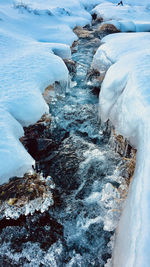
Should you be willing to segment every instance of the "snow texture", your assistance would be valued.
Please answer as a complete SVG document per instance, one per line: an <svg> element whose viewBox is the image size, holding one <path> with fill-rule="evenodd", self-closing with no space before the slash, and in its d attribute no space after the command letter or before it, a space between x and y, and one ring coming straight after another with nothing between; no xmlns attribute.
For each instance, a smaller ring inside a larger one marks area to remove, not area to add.
<svg viewBox="0 0 150 267"><path fill-rule="evenodd" d="M91 15L84 9L89 7L85 1L80 1L76 0L63 2L59 0L51 2L47 0L43 1L39 0L33 1L26 0L22 1L2 0L0 2L0 63L0 129L0 184L7 182L10 177L17 176L23 176L25 172L29 171L34 164L34 160L27 152L24 148L19 139L24 134L23 127L35 123L45 113L49 113L49 108L42 95L46 87L52 84L56 81L68 83L68 70L62 59L71 58L71 53L70 46L77 38L72 29L78 25L84 25L91 22ZM92 8L97 1L92 0L88 2Z"/></svg>
<svg viewBox="0 0 150 267"><path fill-rule="evenodd" d="M128 196L119 225L117 232L117 236L113 258L114 266L129 267L148 267L150 262L149 245L150 226L149 228L150 214L149 209L150 187L150 164L149 160L150 142L150 95L149 91L150 85L150 33L120 33L118 34L113 34L103 38L102 43L94 57L92 65L101 72L106 72L104 80L102 84L99 102L99 113L102 120L106 122L109 118L116 129L117 133L122 135L128 139L133 146L137 148L137 157L136 168L133 180L131 184Z"/></svg>
<svg viewBox="0 0 150 267"><path fill-rule="evenodd" d="M99 17L102 17L104 21L103 24L111 24L115 26L116 28L122 32L145 32L150 31L150 4L148 4L148 1L143 2L139 1L131 1L127 0L129 1L123 1L124 5L123 6L119 5L116 4L115 1L107 2L102 3L96 6L92 11L92 13L96 13ZM135 3L135 5L132 4Z"/></svg>

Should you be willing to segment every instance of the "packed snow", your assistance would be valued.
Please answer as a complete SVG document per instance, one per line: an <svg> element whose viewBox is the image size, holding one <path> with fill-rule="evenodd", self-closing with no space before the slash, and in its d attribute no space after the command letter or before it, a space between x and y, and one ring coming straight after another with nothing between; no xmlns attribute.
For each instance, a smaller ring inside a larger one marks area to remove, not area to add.
<svg viewBox="0 0 150 267"><path fill-rule="evenodd" d="M143 266L148 267L150 262L149 245L148 237L150 233L149 220L149 205L148 203L150 182L149 177L150 170L149 166L150 132L150 95L149 91L150 85L150 33L120 33L118 34L113 34L103 38L102 43L94 57L92 66L97 69L102 73L106 73L101 89L99 101L99 113L102 120L105 121L110 120L115 127L117 133L122 135L127 138L134 147L137 148L137 165L133 181L131 185L129 193L117 232L117 238L114 253L114 266L129 267L139 267Z"/></svg>
<svg viewBox="0 0 150 267"><path fill-rule="evenodd" d="M68 70L62 59L71 58L71 53L70 46L77 38L72 29L78 25L84 25L91 22L91 15L85 9L85 3L75 0L71 2L58 0L53 3L38 0L33 2L28 0L21 2L9 0L0 2L0 75L1 82L0 87L0 184L7 182L10 177L17 176L21 176L26 172L31 169L34 164L34 159L29 155L18 139L24 134L23 127L35 123L44 113L48 113L49 109L42 95L46 87L52 84L56 81L63 82L67 87L68 79ZM93 7L97 0L92 0L88 3Z"/></svg>
<svg viewBox="0 0 150 267"><path fill-rule="evenodd" d="M145 32L150 31L150 4L146 1L141 3L141 1L131 1L127 0L129 1L123 1L124 5L119 5L115 3L113 2L115 1L108 2L104 2L104 1L95 7L92 11L92 13L96 13L99 17L103 18L103 24L111 24L115 26L116 28L122 32ZM135 3L135 5L132 4Z"/></svg>

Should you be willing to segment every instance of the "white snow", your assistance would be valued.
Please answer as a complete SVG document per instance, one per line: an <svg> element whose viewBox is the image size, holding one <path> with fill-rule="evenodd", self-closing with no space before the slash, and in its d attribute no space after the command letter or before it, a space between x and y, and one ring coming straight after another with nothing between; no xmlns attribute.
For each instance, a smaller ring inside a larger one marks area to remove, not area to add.
<svg viewBox="0 0 150 267"><path fill-rule="evenodd" d="M53 1L47 0L25 0L20 2L11 0L0 0L0 7L0 184L7 182L11 176L22 176L25 172L30 170L35 161L25 149L18 139L24 134L23 127L36 122L44 113L48 113L49 109L43 98L42 93L47 86L57 81L68 83L68 71L62 59L72 57L69 46L78 38L71 29L78 25L83 26L91 21L91 17L88 11L96 4L100 4L92 11L103 17L105 22L114 24L118 29L124 32L131 31L140 33L126 33L114 34L104 38L103 42L94 57L92 65L106 75L101 88L99 111L103 121L110 119L115 126L117 132L125 137L138 149L137 156L137 164L134 177L119 225L113 258L114 266L119 267L149 267L150 257L149 249L150 223L150 209L149 205L150 193L150 166L149 162L150 140L150 95L149 91L150 85L150 33L141 33L143 31L150 31L150 5L148 0L126 0L123 7L116 5L118 1L87 0L57 0ZM93 196L86 201L93 201ZM101 197L97 194L97 200Z"/></svg>
<svg viewBox="0 0 150 267"><path fill-rule="evenodd" d="M29 155L18 139L24 134L23 127L36 122L44 113L48 113L49 109L43 98L42 94L45 88L57 81L68 84L68 71L62 59L71 58L71 53L70 46L77 38L72 29L78 25L84 25L91 22L91 15L84 9L88 7L85 1L74 0L70 2L66 0L62 2L61 0L51 1L46 0L44 1L38 0L34 1L28 0L21 1L5 0L1 0L0 3L0 91L0 184L7 182L10 177L17 176L22 176L25 172L29 171L34 163L34 159ZM97 1L92 0L88 2L92 8Z"/></svg>
<svg viewBox="0 0 150 267"><path fill-rule="evenodd" d="M113 266L129 267L148 267L150 262L149 245L150 226L149 228L150 217L149 197L150 191L150 162L149 158L150 144L150 33L120 33L118 34L113 34L103 38L102 44L95 55L93 61L93 67L97 68L100 72L107 72L102 84L99 102L99 113L103 121L110 120L115 126L117 133L121 134L128 139L133 146L137 148L137 163L133 181L130 186L128 197L121 218L117 232L117 236L113 258Z"/></svg>
<svg viewBox="0 0 150 267"><path fill-rule="evenodd" d="M104 21L103 24L111 24L115 26L116 28L122 32L145 32L150 31L150 5L147 0L146 2L140 1L133 1L129 0L127 1L123 1L124 5L123 6L119 5L119 6L115 3L114 2L116 1L106 2L102 3L96 6L92 11L92 13L96 13L98 16L102 17Z"/></svg>

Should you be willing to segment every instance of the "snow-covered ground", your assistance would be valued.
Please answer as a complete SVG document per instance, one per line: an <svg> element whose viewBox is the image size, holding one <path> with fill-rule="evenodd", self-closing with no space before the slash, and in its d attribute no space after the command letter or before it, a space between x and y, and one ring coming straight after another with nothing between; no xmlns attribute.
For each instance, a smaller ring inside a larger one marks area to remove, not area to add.
<svg viewBox="0 0 150 267"><path fill-rule="evenodd" d="M150 33L121 33L110 35L104 38L100 47L94 57L92 65L101 72L106 72L104 80L102 84L99 102L99 113L103 121L110 120L115 126L116 132L127 138L133 146L137 148L137 155L136 168L133 180L131 184L128 196L119 225L117 232L117 236L113 258L113 266L130 267L149 267L150 259L149 247L150 225L150 209L149 205L150 193L150 162L149 158L150 148Z"/></svg>
<svg viewBox="0 0 150 267"><path fill-rule="evenodd" d="M147 2L149 1L135 1L125 0L127 1L123 1L124 5L118 5L115 3L120 1L104 1L95 7L92 11L92 13L97 13L98 17L102 17L104 21L103 24L111 24L115 26L116 28L122 32L145 32L150 31L150 3Z"/></svg>
<svg viewBox="0 0 150 267"><path fill-rule="evenodd" d="M150 33L145 33L150 30L150 5L148 1L123 1L129 5L119 6L112 3L102 3L91 12L96 13L104 19L104 23L109 23L115 25L121 32L133 31L141 33L122 33L110 35L102 39L102 44L95 55L93 61L93 67L100 70L101 73L107 73L102 85L99 102L99 112L103 121L110 119L115 126L117 133L121 134L129 140L133 146L137 148L137 154L136 167L134 176L119 224L116 235L115 249L113 255L113 266L130 267L149 267L150 259L149 247L150 225L150 209L149 205L150 193L150 162L149 158L150 148Z"/></svg>
<svg viewBox="0 0 150 267"><path fill-rule="evenodd" d="M0 95L0 184L7 182L9 178L16 175L21 176L30 169L34 162L33 158L29 155L18 139L23 135L23 126L27 126L37 121L45 113L49 112L48 107L43 98L42 93L47 86L52 84L57 81L68 83L68 71L62 59L71 57L70 46L77 37L72 30L76 25L84 25L91 22L91 16L85 9L85 4L87 9L94 6L98 1L92 0L86 6L86 1L81 1L75 0L71 1L43 1L39 0L35 1L23 0L25 1L0 0L0 5Z"/></svg>

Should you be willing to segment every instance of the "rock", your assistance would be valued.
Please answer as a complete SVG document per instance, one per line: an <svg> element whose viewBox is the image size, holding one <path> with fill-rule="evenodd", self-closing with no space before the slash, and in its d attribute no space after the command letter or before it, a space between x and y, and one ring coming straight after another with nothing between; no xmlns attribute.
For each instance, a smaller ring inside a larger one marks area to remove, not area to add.
<svg viewBox="0 0 150 267"><path fill-rule="evenodd" d="M87 74L87 80L92 80L99 77L100 76L100 72L96 69L90 69Z"/></svg>
<svg viewBox="0 0 150 267"><path fill-rule="evenodd" d="M25 146L25 140L26 142L27 138L41 138L39 137L47 138L49 135L49 129L51 122L51 118L50 114L44 114L39 121L38 120L35 124L28 126L30 127L24 127L24 136L20 138L20 140Z"/></svg>
<svg viewBox="0 0 150 267"><path fill-rule="evenodd" d="M51 86L46 87L43 93L43 96L47 104L50 104L52 99L52 97L55 93L54 85L49 85Z"/></svg>
<svg viewBox="0 0 150 267"><path fill-rule="evenodd" d="M91 89L91 90L94 94L98 96L100 91L101 85L104 78L104 75L99 72L98 70L94 69L90 69L88 73L87 74L87 82L88 80L87 84Z"/></svg>
<svg viewBox="0 0 150 267"><path fill-rule="evenodd" d="M51 122L51 118L49 114L41 116L43 117L38 121L38 122L33 125L31 125L28 127L24 127L24 136L19 139L26 148L30 154L34 159L39 160L39 158L43 157L43 155L47 153L51 148L52 141L50 137L50 130L49 132Z"/></svg>
<svg viewBox="0 0 150 267"><path fill-rule="evenodd" d="M84 27L78 26L74 28L74 32L79 38L86 39L90 39L94 38L94 35L91 33L93 32L86 29L82 28Z"/></svg>
<svg viewBox="0 0 150 267"><path fill-rule="evenodd" d="M96 13L93 13L92 16L93 21L92 19L92 25L96 25L96 24L104 22L103 21L103 19L100 15L99 18Z"/></svg>
<svg viewBox="0 0 150 267"><path fill-rule="evenodd" d="M90 47L95 48L96 51L97 49L100 45L101 44L101 40L98 38L94 38L90 40L88 40L86 47Z"/></svg>
<svg viewBox="0 0 150 267"><path fill-rule="evenodd" d="M64 63L65 63L68 69L70 74L75 74L76 72L76 62L71 59L64 59Z"/></svg>
<svg viewBox="0 0 150 267"><path fill-rule="evenodd" d="M122 135L118 135L116 134L114 129L112 127L111 134L110 143L113 149L123 157L128 158L132 158L136 154L136 150L132 147L131 146L127 139L125 139Z"/></svg>
<svg viewBox="0 0 150 267"><path fill-rule="evenodd" d="M71 52L72 54L77 52L78 46L78 39L76 42L75 40L72 44L71 48Z"/></svg>
<svg viewBox="0 0 150 267"><path fill-rule="evenodd" d="M95 13L92 14L92 19L95 20L97 19L97 14Z"/></svg>
<svg viewBox="0 0 150 267"><path fill-rule="evenodd" d="M101 25L97 30L98 33L102 33L100 32L108 34L114 33L118 33L121 31L119 30L112 24L109 24L105 23Z"/></svg>
<svg viewBox="0 0 150 267"><path fill-rule="evenodd" d="M54 187L51 177L43 178L42 174L39 174L35 172L31 173L28 173L24 175L25 176L21 178L15 177L11 178L9 182L0 186L0 220L6 217L7 219L11 218L16 219L20 217L22 215L32 214L36 211L38 211L38 210L42 212L46 210L51 206L54 204L52 193L52 190Z"/></svg>

